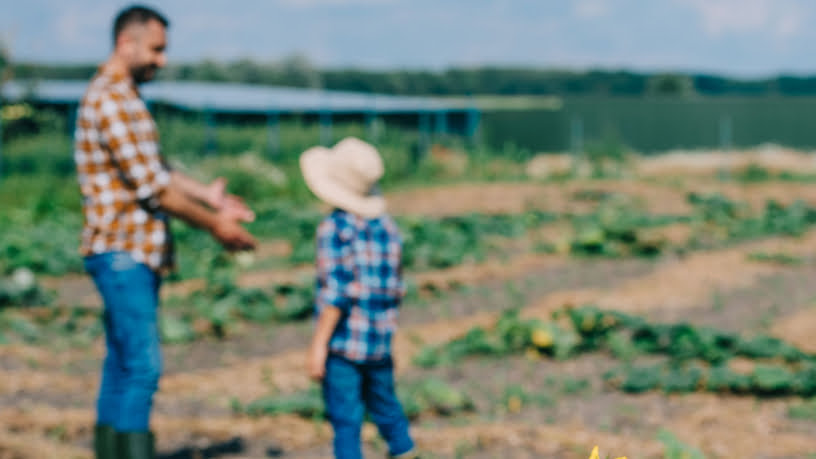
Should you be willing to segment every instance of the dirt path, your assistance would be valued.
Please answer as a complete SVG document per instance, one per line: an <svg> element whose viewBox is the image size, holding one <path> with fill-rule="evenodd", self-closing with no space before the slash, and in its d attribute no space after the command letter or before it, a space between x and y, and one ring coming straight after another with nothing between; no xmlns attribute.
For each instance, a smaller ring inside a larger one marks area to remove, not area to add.
<svg viewBox="0 0 816 459"><path fill-rule="evenodd" d="M583 402L600 403L611 423L604 426L571 416L547 420L534 410L524 409L518 413L504 415L492 421L478 416L455 419L426 417L411 428L420 449L433 452L438 457L454 457L465 452L467 457L536 457L586 458L593 445L599 445L603 453L627 455L633 458L663 458L663 445L655 439L661 430L671 432L684 443L703 450L711 457L759 458L764 457L805 457L815 448L811 431L783 417L789 400L775 400L758 403L753 399L701 394L666 397L660 394L637 396L613 394L618 400L616 406L599 399L607 396L601 394ZM161 451L172 451L186 444L197 444L201 448L239 438L246 449L241 454L222 457L261 457L268 448L281 448L287 457L323 457L330 452L330 430L324 422L317 423L286 415L258 418L238 416L170 416L154 415L154 428L161 433L158 446ZM0 432L0 453L4 449L16 451L23 457L91 457L87 450L71 444L87 444L93 419L90 411L56 409L46 406L29 406L0 413L6 433ZM369 451L377 449L377 436L373 426L367 425L363 436ZM578 402L567 401L565 411ZM55 439L43 441L47 436Z"/></svg>
<svg viewBox="0 0 816 459"><path fill-rule="evenodd" d="M711 179L693 178L678 183L641 180L578 180L562 183L506 182L474 183L434 186L392 193L387 196L393 212L400 215L438 216L459 215L474 212L493 214L516 214L533 209L555 212L586 212L594 206L593 201L582 199L580 194L618 194L630 197L636 203L652 214L687 215L692 209L687 200L689 190L700 194L720 193L733 200L748 202L756 210L762 209L768 199L787 204L797 199L816 204L816 187L808 183L784 182L751 183L723 182Z"/></svg>

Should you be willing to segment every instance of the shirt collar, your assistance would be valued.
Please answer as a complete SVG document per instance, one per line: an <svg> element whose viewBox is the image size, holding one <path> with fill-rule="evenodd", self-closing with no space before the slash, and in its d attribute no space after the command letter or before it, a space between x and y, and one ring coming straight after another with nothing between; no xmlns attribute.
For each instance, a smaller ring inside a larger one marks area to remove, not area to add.
<svg viewBox="0 0 816 459"><path fill-rule="evenodd" d="M106 63L101 65L98 69L98 74L107 76L110 79L111 83L127 83L138 95L139 93L138 88L130 75L122 69L110 65Z"/></svg>

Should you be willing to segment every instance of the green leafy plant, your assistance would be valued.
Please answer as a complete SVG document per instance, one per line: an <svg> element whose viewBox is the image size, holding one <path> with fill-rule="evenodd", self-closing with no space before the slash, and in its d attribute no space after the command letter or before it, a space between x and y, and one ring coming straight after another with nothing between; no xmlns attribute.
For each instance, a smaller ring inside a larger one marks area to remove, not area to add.
<svg viewBox="0 0 816 459"><path fill-rule="evenodd" d="M607 311L591 306L565 308L554 313L555 320L567 316L570 326L565 326L563 321L544 322L534 319L522 320L514 310L507 311L489 328L475 327L460 337L442 345L425 347L415 357L415 364L425 367L448 364L469 356L499 356L533 351L540 355L567 358L584 352L603 351L624 360L625 364L606 372L603 377L608 385L626 392L640 392L658 389L668 392L688 392L703 390L716 392L749 393L761 396L790 395L816 395L816 357L778 339L762 335L744 337L706 327L698 327L685 323L668 324L650 323L642 318L615 311ZM728 368L727 362L737 356L759 361L751 374L739 374ZM665 358L659 363L640 364L637 360L646 353ZM774 364L762 364L770 361L783 362Z"/></svg>
<svg viewBox="0 0 816 459"><path fill-rule="evenodd" d="M665 459L705 459L704 454L698 449L692 446L686 444L681 441L672 433L664 429L659 432L657 436L658 440L664 445L664 455Z"/></svg>
<svg viewBox="0 0 816 459"><path fill-rule="evenodd" d="M400 384L397 391L406 416L410 418L415 418L424 413L448 416L461 412L471 411L474 407L472 400L463 392L435 378L428 378L421 381L410 383ZM267 396L243 405L237 401L233 402L232 407L235 412L247 414L253 416L272 416L280 414L293 414L307 418L325 418L325 409L319 386L313 385L309 389L292 394Z"/></svg>

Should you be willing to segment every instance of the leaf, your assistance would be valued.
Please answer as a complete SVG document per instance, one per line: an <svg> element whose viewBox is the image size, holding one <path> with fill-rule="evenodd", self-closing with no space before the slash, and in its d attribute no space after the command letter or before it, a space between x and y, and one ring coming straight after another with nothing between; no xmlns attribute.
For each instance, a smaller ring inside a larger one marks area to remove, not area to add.
<svg viewBox="0 0 816 459"><path fill-rule="evenodd" d="M173 316L161 316L159 325L162 341L168 343L180 343L192 341L195 337L195 333L190 323L186 321Z"/></svg>

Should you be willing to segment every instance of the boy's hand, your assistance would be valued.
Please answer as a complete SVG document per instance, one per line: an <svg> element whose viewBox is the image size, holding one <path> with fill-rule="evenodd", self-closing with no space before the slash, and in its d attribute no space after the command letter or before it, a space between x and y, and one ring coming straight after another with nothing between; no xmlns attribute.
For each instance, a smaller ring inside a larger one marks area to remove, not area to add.
<svg viewBox="0 0 816 459"><path fill-rule="evenodd" d="M322 381L325 375L325 367L328 354L328 347L325 345L312 344L309 351L308 362L308 372L311 379L318 382Z"/></svg>
<svg viewBox="0 0 816 459"><path fill-rule="evenodd" d="M325 376L329 345L330 339L342 313L339 308L329 305L325 305L322 309L318 317L314 334L309 351L307 368L310 378L316 381L322 381Z"/></svg>

